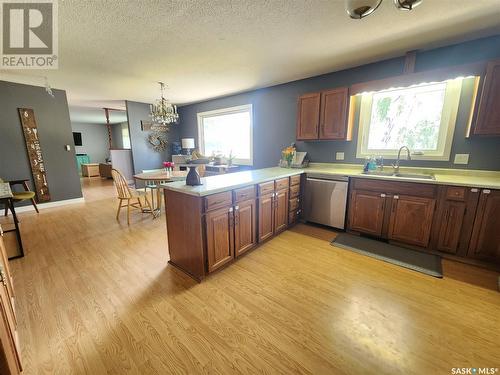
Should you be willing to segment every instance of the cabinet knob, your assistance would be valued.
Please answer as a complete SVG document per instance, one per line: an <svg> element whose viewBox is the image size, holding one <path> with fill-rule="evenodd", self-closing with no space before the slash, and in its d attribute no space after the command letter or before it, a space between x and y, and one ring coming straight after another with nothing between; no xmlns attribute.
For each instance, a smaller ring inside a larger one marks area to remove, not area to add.
<svg viewBox="0 0 500 375"><path fill-rule="evenodd" d="M229 213L233 212L233 207L230 207L228 212L231 212Z"/></svg>
<svg viewBox="0 0 500 375"><path fill-rule="evenodd" d="M382 194L384 193L380 194L381 199L382 198L386 198L386 194Z"/></svg>
<svg viewBox="0 0 500 375"><path fill-rule="evenodd" d="M399 198L399 195L394 195L393 199L396 200L400 199Z"/></svg>
<svg viewBox="0 0 500 375"><path fill-rule="evenodd" d="M483 192L483 194L490 194L491 192L492 191L488 189L484 189Z"/></svg>
<svg viewBox="0 0 500 375"><path fill-rule="evenodd" d="M476 188L471 188L470 192L471 191L472 193L476 193L480 190Z"/></svg>
<svg viewBox="0 0 500 375"><path fill-rule="evenodd" d="M239 210L239 206L237 204L234 208L235 210Z"/></svg>

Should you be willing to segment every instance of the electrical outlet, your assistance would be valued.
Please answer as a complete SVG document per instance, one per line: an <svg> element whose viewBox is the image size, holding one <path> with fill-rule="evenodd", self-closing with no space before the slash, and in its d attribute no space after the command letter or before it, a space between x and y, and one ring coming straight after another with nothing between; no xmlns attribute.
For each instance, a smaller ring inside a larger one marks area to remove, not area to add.
<svg viewBox="0 0 500 375"><path fill-rule="evenodd" d="M454 163L454 164L458 164L467 165L469 160L469 154L455 154Z"/></svg>
<svg viewBox="0 0 500 375"><path fill-rule="evenodd" d="M336 160L344 160L344 152L336 152Z"/></svg>

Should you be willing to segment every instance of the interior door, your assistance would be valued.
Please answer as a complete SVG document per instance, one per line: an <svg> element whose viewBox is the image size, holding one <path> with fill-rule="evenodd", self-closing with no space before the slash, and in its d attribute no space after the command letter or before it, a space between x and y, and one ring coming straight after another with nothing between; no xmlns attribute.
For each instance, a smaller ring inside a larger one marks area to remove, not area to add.
<svg viewBox="0 0 500 375"><path fill-rule="evenodd" d="M328 140L342 140L347 138L347 120L348 98L348 87L331 90L325 91L321 93L321 111L319 131L319 139Z"/></svg>
<svg viewBox="0 0 500 375"><path fill-rule="evenodd" d="M388 237L389 239L423 247L427 247L429 242L435 205L435 199L409 196L399 195L394 195L391 210Z"/></svg>
<svg viewBox="0 0 500 375"><path fill-rule="evenodd" d="M288 221L289 193L288 189L276 192L275 197L275 205L274 209L275 211L274 230L275 234L280 232L286 229L288 225Z"/></svg>
<svg viewBox="0 0 500 375"><path fill-rule="evenodd" d="M352 190L349 208L349 229L360 232L380 237L382 234L386 196L384 193L359 190Z"/></svg>
<svg viewBox="0 0 500 375"><path fill-rule="evenodd" d="M259 241L263 241L269 238L273 235L274 231L274 193L259 197L259 202Z"/></svg>
<svg viewBox="0 0 500 375"><path fill-rule="evenodd" d="M314 93L310 94L301 95L298 100L297 121L297 135L296 133L297 140L305 140L318 139L318 132L320 111L321 95L320 93Z"/></svg>
<svg viewBox="0 0 500 375"><path fill-rule="evenodd" d="M479 199L479 203L474 224L468 255L475 258L496 262L500 262L500 190L495 190L483 189Z"/></svg>
<svg viewBox="0 0 500 375"><path fill-rule="evenodd" d="M208 266L208 272L212 272L232 260L234 256L234 243L233 224L234 226L233 207L213 211L206 214L206 230L207 244Z"/></svg>
<svg viewBox="0 0 500 375"><path fill-rule="evenodd" d="M257 241L257 233L256 226L257 222L256 211L256 199L246 201L242 202L235 206L235 253L237 257L255 246Z"/></svg>

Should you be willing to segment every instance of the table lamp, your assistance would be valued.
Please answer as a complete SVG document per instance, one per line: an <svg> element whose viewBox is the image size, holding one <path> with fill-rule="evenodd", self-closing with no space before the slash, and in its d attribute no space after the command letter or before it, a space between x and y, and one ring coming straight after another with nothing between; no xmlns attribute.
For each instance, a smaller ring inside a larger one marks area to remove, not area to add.
<svg viewBox="0 0 500 375"><path fill-rule="evenodd" d="M181 140L182 148L186 150L187 150L187 154L190 154L191 150L195 149L195 142L194 138L182 138Z"/></svg>

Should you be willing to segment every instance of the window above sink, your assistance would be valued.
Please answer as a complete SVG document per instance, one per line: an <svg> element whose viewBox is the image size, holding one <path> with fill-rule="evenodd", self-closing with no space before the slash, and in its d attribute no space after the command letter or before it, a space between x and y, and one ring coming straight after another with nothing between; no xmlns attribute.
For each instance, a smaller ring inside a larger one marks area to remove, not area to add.
<svg viewBox="0 0 500 375"><path fill-rule="evenodd" d="M359 128L357 148L357 159L373 155L380 155L387 159L396 159L398 150L403 145L407 145L412 152L412 159L419 160L449 160L463 82L469 80L474 81L475 77L468 78L458 78L441 82L424 83L407 87L394 88L356 95L356 99L361 101L359 117Z"/></svg>

